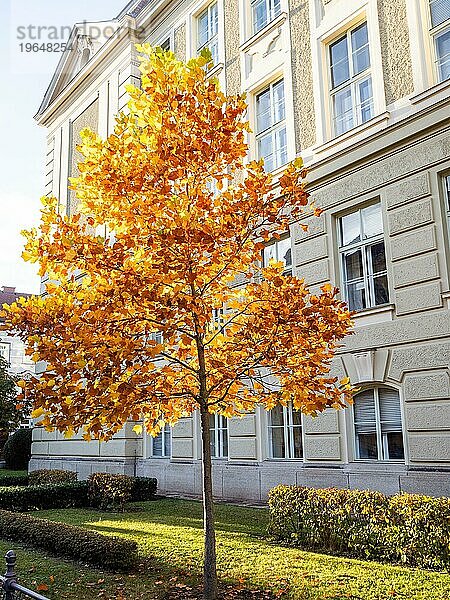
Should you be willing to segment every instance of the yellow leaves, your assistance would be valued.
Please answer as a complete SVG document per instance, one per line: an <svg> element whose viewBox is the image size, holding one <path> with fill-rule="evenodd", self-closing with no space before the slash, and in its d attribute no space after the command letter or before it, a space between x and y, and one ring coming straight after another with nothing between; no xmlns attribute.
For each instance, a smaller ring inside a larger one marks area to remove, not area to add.
<svg viewBox="0 0 450 600"><path fill-rule="evenodd" d="M73 429L69 424L63 434L65 439L70 439L74 437L75 433L74 429Z"/></svg>
<svg viewBox="0 0 450 600"><path fill-rule="evenodd" d="M33 419L37 419L44 415L45 414L45 410L41 407L38 408L32 411L31 416Z"/></svg>
<svg viewBox="0 0 450 600"><path fill-rule="evenodd" d="M132 429L137 435L141 435L143 431L143 426L139 424L137 425L135 425Z"/></svg>

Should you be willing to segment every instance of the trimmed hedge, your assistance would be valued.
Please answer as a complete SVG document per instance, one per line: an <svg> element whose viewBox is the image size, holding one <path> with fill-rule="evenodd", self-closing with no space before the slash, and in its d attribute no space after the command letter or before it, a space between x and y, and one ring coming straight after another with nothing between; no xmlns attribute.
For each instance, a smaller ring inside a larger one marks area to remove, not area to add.
<svg viewBox="0 0 450 600"><path fill-rule="evenodd" d="M156 494L157 490L157 482L156 478L140 477L134 477L132 485L131 500L134 501L144 501L153 500Z"/></svg>
<svg viewBox="0 0 450 600"><path fill-rule="evenodd" d="M136 565L138 556L136 542L117 537L107 536L78 527L37 518L27 515L0 510L0 538L15 541L20 541L30 546L48 551L60 557L65 557L114 571L128 571Z"/></svg>
<svg viewBox="0 0 450 600"><path fill-rule="evenodd" d="M88 493L90 505L103 511L114 510L123 511L125 504L131 500L132 496L133 478L125 475L105 473L93 473L88 479Z"/></svg>
<svg viewBox="0 0 450 600"><path fill-rule="evenodd" d="M0 508L15 511L21 511L59 508L82 507L89 506L88 497L88 489L87 482L74 482L76 483L32 486L16 487L0 487Z"/></svg>
<svg viewBox="0 0 450 600"><path fill-rule="evenodd" d="M12 475L0 476L0 487L17 486L27 486L29 482L28 475Z"/></svg>
<svg viewBox="0 0 450 600"><path fill-rule="evenodd" d="M67 483L56 483L44 485L30 485L26 486L24 481L22 486L2 486L7 477L0 478L0 509L15 511L22 511L61 508L86 507L92 506L104 510L123 510L125 502L150 500L154 498L157 486L157 482L155 478L133 477L101 473L92 475L89 481L74 481ZM95 481L95 489L92 485Z"/></svg>
<svg viewBox="0 0 450 600"><path fill-rule="evenodd" d="M13 470L20 470L28 468L28 463L31 457L32 431L31 429L19 429L8 438L3 449L3 455L7 468Z"/></svg>
<svg viewBox="0 0 450 600"><path fill-rule="evenodd" d="M365 559L374 559L433 569L450 569L450 498L437 498L408 494L398 494L390 497L378 492L341 489L315 489L303 487L281 485L269 491L269 508L270 512L269 533L289 544L311 550L328 551Z"/></svg>
<svg viewBox="0 0 450 600"><path fill-rule="evenodd" d="M34 471L29 474L29 481L30 485L38 485L61 484L76 482L78 478L76 472L72 471L53 469L42 469Z"/></svg>

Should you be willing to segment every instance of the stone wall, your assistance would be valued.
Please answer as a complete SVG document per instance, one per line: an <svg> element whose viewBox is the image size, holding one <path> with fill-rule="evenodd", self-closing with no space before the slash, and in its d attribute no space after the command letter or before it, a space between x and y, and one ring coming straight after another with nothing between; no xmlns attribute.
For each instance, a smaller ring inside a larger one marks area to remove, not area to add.
<svg viewBox="0 0 450 600"><path fill-rule="evenodd" d="M386 101L387 105L413 93L413 80L408 23L406 11L406 0L377 0L379 18L380 36L383 66Z"/></svg>
<svg viewBox="0 0 450 600"><path fill-rule="evenodd" d="M314 144L316 140L315 109L314 104L313 81L311 50L311 43L309 23L309 12L308 3L303 0L289 0L290 33L292 50L292 80L293 88L296 146L297 152Z"/></svg>

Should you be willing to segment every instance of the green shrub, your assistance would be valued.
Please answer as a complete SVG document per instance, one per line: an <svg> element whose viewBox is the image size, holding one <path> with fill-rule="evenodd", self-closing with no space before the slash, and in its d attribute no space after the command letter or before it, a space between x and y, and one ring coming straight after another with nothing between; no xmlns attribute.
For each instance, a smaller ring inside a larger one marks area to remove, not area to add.
<svg viewBox="0 0 450 600"><path fill-rule="evenodd" d="M20 429L9 437L3 449L3 455L7 468L15 470L26 469L28 468L28 463L31 457L32 431L31 429Z"/></svg>
<svg viewBox="0 0 450 600"><path fill-rule="evenodd" d="M43 469L34 471L29 474L29 481L30 485L44 485L55 484L72 483L77 481L77 473L72 471L53 469Z"/></svg>
<svg viewBox="0 0 450 600"><path fill-rule="evenodd" d="M88 479L88 495L91 506L104 510L116 510L123 511L125 504L131 500L132 496L133 482L133 478L129 476L123 475L104 473L93 473Z"/></svg>
<svg viewBox="0 0 450 600"><path fill-rule="evenodd" d="M107 536L78 527L37 518L27 515L0 510L0 538L9 539L15 542L19 541L36 548L51 552L59 557L69 558L111 570L118 570L123 571L131 569L137 563L137 546L136 542L117 537Z"/></svg>
<svg viewBox="0 0 450 600"><path fill-rule="evenodd" d="M27 474L18 474L16 475L10 475L0 476L0 487L15 486L25 486L29 484L29 479Z"/></svg>
<svg viewBox="0 0 450 600"><path fill-rule="evenodd" d="M145 501L154 499L157 489L157 481L155 478L141 477L134 477L132 482L131 501Z"/></svg>
<svg viewBox="0 0 450 600"><path fill-rule="evenodd" d="M0 508L15 511L22 511L58 508L81 507L85 507L89 505L88 498L88 486L86 482L77 482L73 483L19 487L0 487Z"/></svg>
<svg viewBox="0 0 450 600"><path fill-rule="evenodd" d="M348 554L359 558L384 560L416 566L441 569L450 567L450 499L401 494L389 497L378 492L340 489L316 489L294 486L279 486L269 491L269 505L270 515L269 532L286 543L308 549Z"/></svg>

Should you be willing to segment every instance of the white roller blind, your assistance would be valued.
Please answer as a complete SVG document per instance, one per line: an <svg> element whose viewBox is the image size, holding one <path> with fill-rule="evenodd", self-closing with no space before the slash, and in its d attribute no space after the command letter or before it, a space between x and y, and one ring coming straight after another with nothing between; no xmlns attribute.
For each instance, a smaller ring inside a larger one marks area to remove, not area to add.
<svg viewBox="0 0 450 600"><path fill-rule="evenodd" d="M402 431L401 411L400 406L400 400L398 392L396 390L384 388L379 388L380 417L382 433Z"/></svg>
<svg viewBox="0 0 450 600"><path fill-rule="evenodd" d="M376 418L374 394L374 390L365 390L355 396L354 403L354 409L355 429L357 434L367 433L376 431Z"/></svg>

